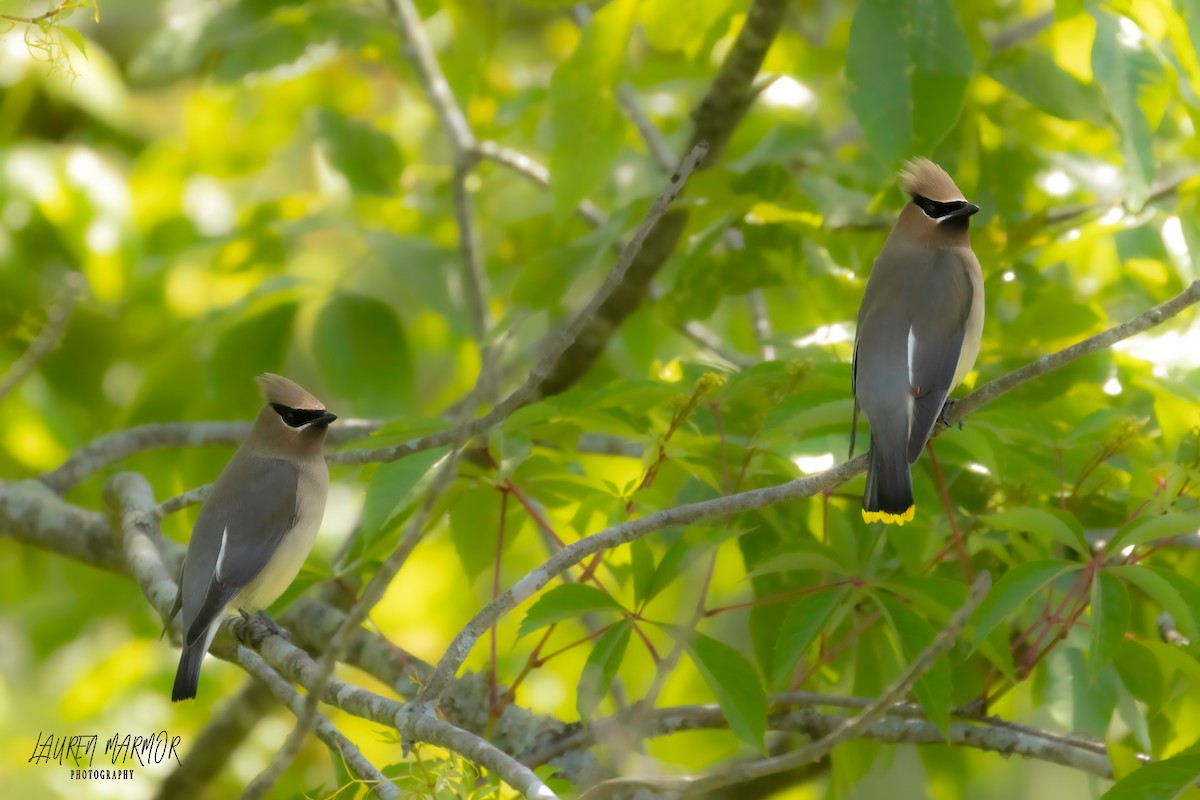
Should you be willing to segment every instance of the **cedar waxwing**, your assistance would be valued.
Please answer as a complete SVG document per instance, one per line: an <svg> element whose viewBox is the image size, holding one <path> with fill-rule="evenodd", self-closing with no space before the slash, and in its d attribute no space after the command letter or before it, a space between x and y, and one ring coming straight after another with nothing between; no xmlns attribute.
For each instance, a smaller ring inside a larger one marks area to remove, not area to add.
<svg viewBox="0 0 1200 800"><path fill-rule="evenodd" d="M329 424L337 418L314 397L292 381L276 375L265 374L255 378L268 403L261 409L249 434L216 480L195 524L182 571L174 614L182 607L183 648L172 693L173 702L196 696L201 664L224 614L264 608L278 598L294 579L310 551L323 516L328 488L328 470L321 451Z"/></svg>
<svg viewBox="0 0 1200 800"><path fill-rule="evenodd" d="M980 209L966 200L945 171L927 159L915 159L900 174L901 186L911 197L885 243L868 280L858 318L853 360L852 387L856 402L855 419L860 406L870 422L870 454L861 515L866 522L902 523L912 520L915 511L910 470L926 444L950 391L959 384L973 365L980 349L984 310L982 272L969 243L969 218Z"/></svg>

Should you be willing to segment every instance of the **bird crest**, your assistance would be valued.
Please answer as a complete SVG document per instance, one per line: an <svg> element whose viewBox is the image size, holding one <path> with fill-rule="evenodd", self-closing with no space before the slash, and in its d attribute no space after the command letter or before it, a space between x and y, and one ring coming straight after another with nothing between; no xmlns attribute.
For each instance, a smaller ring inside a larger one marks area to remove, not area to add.
<svg viewBox="0 0 1200 800"><path fill-rule="evenodd" d="M291 409L310 410L324 410L324 406L318 399L294 382L284 377L269 373L265 373L256 377L255 380L268 403L281 405Z"/></svg>
<svg viewBox="0 0 1200 800"><path fill-rule="evenodd" d="M901 185L905 192L912 196L917 196L939 202L955 201L966 199L950 177L942 168L926 158L917 158L907 162L899 174Z"/></svg>

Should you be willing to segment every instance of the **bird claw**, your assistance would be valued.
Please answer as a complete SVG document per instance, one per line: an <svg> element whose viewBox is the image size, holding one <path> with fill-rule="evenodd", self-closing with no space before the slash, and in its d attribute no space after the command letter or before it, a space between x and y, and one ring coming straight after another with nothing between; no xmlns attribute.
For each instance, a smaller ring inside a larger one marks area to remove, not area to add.
<svg viewBox="0 0 1200 800"><path fill-rule="evenodd" d="M289 632L282 628L261 609L254 614L249 613L240 607L237 611L250 627L257 628L255 638L260 641L270 635L274 635L290 641L291 637Z"/></svg>
<svg viewBox="0 0 1200 800"><path fill-rule="evenodd" d="M944 402L942 409L939 416L939 421L947 427L956 427L961 431L963 428L963 421L961 420L954 422L948 419L948 415L957 403L957 399L947 398Z"/></svg>

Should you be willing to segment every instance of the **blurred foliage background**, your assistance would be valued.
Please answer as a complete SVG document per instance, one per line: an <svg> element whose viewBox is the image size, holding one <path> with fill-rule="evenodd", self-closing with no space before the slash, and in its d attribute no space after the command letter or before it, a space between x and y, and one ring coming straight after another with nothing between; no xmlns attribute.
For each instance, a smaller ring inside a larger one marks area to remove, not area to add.
<svg viewBox="0 0 1200 800"><path fill-rule="evenodd" d="M566 542L651 511L785 481L840 462L849 442L852 327L865 280L903 198L894 177L903 158L930 155L980 207L972 239L986 276L987 322L973 386L1108 327L1176 294L1197 277L1200 89L1200 4L1192 0L985 0L794 0L756 78L757 97L719 158L688 185L684 236L597 362L567 392L524 409L493 433L442 503L447 510L372 617L388 638L429 661L492 595L499 526L504 530L499 583L505 588L548 556L537 517ZM82 272L90 286L59 347L0 407L0 477L36 477L97 436L141 423L250 418L259 402L250 376L267 370L295 377L342 416L387 420L380 441L399 441L445 424L439 417L473 385L480 361L459 269L453 198L454 151L384 4L301 0L229 2L107 0L49 24L0 23L0 365L24 353L69 273ZM1155 620L1165 607L1193 643L1200 600L1200 549L1157 545L1137 526L1166 513L1163 532L1195 531L1200 462L1200 327L1189 316L1019 388L934 444L974 568L1004 575L1030 561L1043 566L1008 591L987 644L961 642L916 694L931 719L984 694L1007 719L1107 740L1120 778L1138 751L1159 758L1200 751L1200 649L1163 643ZM749 0L612 0L581 16L557 0L432 0L417 3L439 62L474 134L549 165L548 188L488 157L468 177L496 331L508 336L503 371L511 385L525 376L544 334L589 299L614 261L613 251L665 184L664 171L626 104L632 98L676 160L692 135L691 115L745 23ZM859 520L862 477L828 495L654 536L608 553L598 574L628 621L607 629L623 642L612 666L631 702L662 677L661 705L712 702L750 714L744 726L650 739L641 754L601 753L620 774L695 772L752 753L763 740L762 696L784 689L876 696L962 600L966 588L927 456L914 468L919 520L884 536ZM238 668L210 659L196 704L172 707L167 694L178 657L134 583L0 538L0 793L7 797L153 797L166 764L117 785L69 783L64 771L26 764L38 733L168 731L192 742L215 705L245 680ZM1098 797L1110 782L1052 765L939 746L917 748L860 741L841 747L817 769L753 796L868 798ZM388 465L337 469L324 529L294 595L330 574L345 536L361 534L342 571L368 576L394 543L437 452ZM606 686L576 691L594 642L586 641L522 676L516 703L566 720L618 710ZM119 465L148 475L160 500L214 479L230 448L146 451ZM217 776L212 797L236 793L271 757L292 720L273 712ZM313 741L275 791L326 797L339 785L327 753ZM501 623L496 674L504 686L521 674L541 635L516 638L523 611ZM338 713L333 718L378 766L400 761L398 747L373 725ZM707 608L697 630L717 641L658 677L673 631ZM1136 548L1080 580L1091 542L1125 529ZM608 456L580 447L581 433L618 436L629 452ZM595 632L572 618L552 633L547 653ZM102 474L69 491L71 502L101 509ZM195 507L164 520L167 535L186 542ZM0 14L36 17L47 3L0 0ZM717 353L681 332L688 323L705 325L722 345ZM598 226L573 213L587 199L602 213ZM469 667L490 669L482 644Z"/></svg>

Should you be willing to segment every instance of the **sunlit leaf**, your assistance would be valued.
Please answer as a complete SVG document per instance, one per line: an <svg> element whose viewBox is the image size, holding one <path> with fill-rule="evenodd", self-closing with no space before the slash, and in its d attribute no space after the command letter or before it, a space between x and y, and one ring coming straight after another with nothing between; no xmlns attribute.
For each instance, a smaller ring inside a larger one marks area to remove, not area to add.
<svg viewBox="0 0 1200 800"><path fill-rule="evenodd" d="M883 611L902 648L905 658L910 662L919 656L933 641L936 631L928 622L906 605L884 594L876 594L875 599ZM946 656L942 654L934 661L932 666L919 677L914 685L914 692L931 721L937 725L944 735L948 735L952 690L952 675Z"/></svg>
<svg viewBox="0 0 1200 800"><path fill-rule="evenodd" d="M557 586L544 593L530 608L521 622L518 631L518 639L533 631L551 624L592 612L613 611L623 611L622 606L606 592L592 585L575 583Z"/></svg>
<svg viewBox="0 0 1200 800"><path fill-rule="evenodd" d="M1045 560L1022 563L1002 574L970 618L976 643L986 637L998 625L1031 601L1035 593L1065 573L1079 568L1078 564L1056 560Z"/></svg>
<svg viewBox="0 0 1200 800"><path fill-rule="evenodd" d="M765 750L764 736L766 728L767 703L764 688L752 663L737 650L717 640L692 630L671 627L667 630L684 646L712 692L729 722L730 728L739 739L761 751Z"/></svg>
<svg viewBox="0 0 1200 800"><path fill-rule="evenodd" d="M339 293L334 295L319 311L313 333L313 349L326 380L339 396L352 403L354 409L364 416L388 416L408 406L413 382L413 373L407 338L393 309L379 300L359 295Z"/></svg>
<svg viewBox="0 0 1200 800"><path fill-rule="evenodd" d="M1046 537L1065 545L1083 556L1090 555L1090 549L1082 527L1074 517L1065 512L1056 512L1040 509L1024 507L1008 509L982 517L986 523L999 530L1005 531L1024 532Z"/></svg>
<svg viewBox="0 0 1200 800"><path fill-rule="evenodd" d="M850 87L849 101L877 157L890 165L913 152L927 152L943 138L961 114L967 83L973 71L973 54L954 7L948 0L867 0L859 5L852 23L845 70Z"/></svg>
<svg viewBox="0 0 1200 800"><path fill-rule="evenodd" d="M1091 609L1091 648L1090 661L1093 670L1097 670L1111 660L1116 649L1122 640L1130 622L1130 607L1128 593L1124 585L1118 577L1103 569L1098 572L1092 586Z"/></svg>
<svg viewBox="0 0 1200 800"><path fill-rule="evenodd" d="M577 690L576 708L581 720L590 721L591 716L610 687L620 666L633 629L633 621L626 619L618 622L600 637L594 645L581 674Z"/></svg>
<svg viewBox="0 0 1200 800"><path fill-rule="evenodd" d="M1118 531L1107 544L1108 551L1114 553L1125 548L1133 547L1166 538L1197 533L1200 529L1200 514L1173 512L1155 517L1140 517L1127 524Z"/></svg>
<svg viewBox="0 0 1200 800"><path fill-rule="evenodd" d="M366 498L363 505L362 528L362 539L369 545L384 530L394 517L408 509L416 500L423 481L428 479L432 468L446 453L446 448L437 448L414 454L405 458L380 465L376 470L367 486Z"/></svg>
<svg viewBox="0 0 1200 800"><path fill-rule="evenodd" d="M1176 756L1162 761L1147 764L1120 781L1101 796L1101 800L1174 800L1184 795L1200 778L1200 755L1193 754Z"/></svg>
<svg viewBox="0 0 1200 800"><path fill-rule="evenodd" d="M824 627L830 616L846 596L845 587L819 590L804 597L790 608L781 626L772 667L774 672L772 683L778 686L786 683L816 636Z"/></svg>
<svg viewBox="0 0 1200 800"><path fill-rule="evenodd" d="M1153 145L1153 132L1163 112L1167 97L1161 66L1156 58L1122 29L1121 23L1115 15L1106 11L1098 11L1094 15L1097 24L1095 44L1092 51L1092 68L1108 102L1109 110L1121 133L1121 148L1127 181L1126 201L1131 209L1140 209L1147 199L1156 171L1156 162Z"/></svg>
<svg viewBox="0 0 1200 800"><path fill-rule="evenodd" d="M639 0L615 0L599 10L584 28L582 37L573 55L556 70L550 80L549 107L553 144L550 157L551 187L558 216L565 217L583 197L589 194L605 181L620 150L624 136L624 119L616 103L616 89L626 64L625 52Z"/></svg>
<svg viewBox="0 0 1200 800"><path fill-rule="evenodd" d="M349 118L330 108L324 107L314 111L315 133L324 154L333 168L342 173L353 190L364 194L391 195L399 191L399 177L402 166L400 152L393 138L370 124Z"/></svg>

